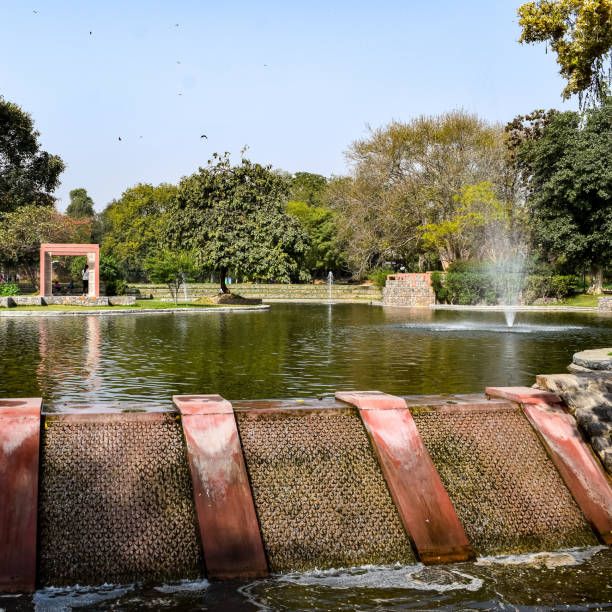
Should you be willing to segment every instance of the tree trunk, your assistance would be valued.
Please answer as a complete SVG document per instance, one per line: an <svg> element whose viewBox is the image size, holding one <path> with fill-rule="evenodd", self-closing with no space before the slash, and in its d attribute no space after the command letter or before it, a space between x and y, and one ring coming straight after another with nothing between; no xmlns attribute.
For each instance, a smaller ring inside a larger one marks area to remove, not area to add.
<svg viewBox="0 0 612 612"><path fill-rule="evenodd" d="M229 294L230 292L227 287L225 281L227 270L221 270L220 273L220 287L223 294Z"/></svg>
<svg viewBox="0 0 612 612"><path fill-rule="evenodd" d="M589 288L587 292L589 294L601 294L603 290L603 267L599 265L592 265L591 268L591 283Z"/></svg>

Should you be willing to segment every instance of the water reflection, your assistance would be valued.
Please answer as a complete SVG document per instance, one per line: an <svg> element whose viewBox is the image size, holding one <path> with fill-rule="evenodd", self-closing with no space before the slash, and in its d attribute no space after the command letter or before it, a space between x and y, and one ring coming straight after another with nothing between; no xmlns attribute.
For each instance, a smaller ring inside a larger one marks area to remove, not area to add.
<svg viewBox="0 0 612 612"><path fill-rule="evenodd" d="M0 319L0 396L42 396L49 410L66 410L99 403L121 407L135 403L142 407L169 406L172 394L219 393L229 399L252 399L314 396L349 389L379 389L393 394L481 393L486 385L532 385L536 373L564 372L574 351L612 344L612 318L590 313L523 313L510 332L501 313L390 309L358 304L274 304L270 310L247 313L213 313Z"/></svg>

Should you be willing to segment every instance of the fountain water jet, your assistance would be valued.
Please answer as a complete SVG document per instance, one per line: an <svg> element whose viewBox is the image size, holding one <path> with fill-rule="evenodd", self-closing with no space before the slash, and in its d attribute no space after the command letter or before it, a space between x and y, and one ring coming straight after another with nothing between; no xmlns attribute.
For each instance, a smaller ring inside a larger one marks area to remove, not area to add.
<svg viewBox="0 0 612 612"><path fill-rule="evenodd" d="M327 279L328 283L328 298L331 302L332 296L332 289L334 277L332 272L330 271L329 271Z"/></svg>

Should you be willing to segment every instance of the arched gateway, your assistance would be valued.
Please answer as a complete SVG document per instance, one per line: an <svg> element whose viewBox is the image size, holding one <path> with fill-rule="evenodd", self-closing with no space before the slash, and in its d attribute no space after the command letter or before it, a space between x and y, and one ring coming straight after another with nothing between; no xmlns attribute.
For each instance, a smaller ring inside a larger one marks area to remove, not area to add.
<svg viewBox="0 0 612 612"><path fill-rule="evenodd" d="M52 296L52 256L87 256L88 264L90 272L89 277L89 286L88 297L93 298L98 298L100 294L99 283L99 267L100 261L98 244L41 244L40 251L40 293L41 297L48 297Z"/></svg>

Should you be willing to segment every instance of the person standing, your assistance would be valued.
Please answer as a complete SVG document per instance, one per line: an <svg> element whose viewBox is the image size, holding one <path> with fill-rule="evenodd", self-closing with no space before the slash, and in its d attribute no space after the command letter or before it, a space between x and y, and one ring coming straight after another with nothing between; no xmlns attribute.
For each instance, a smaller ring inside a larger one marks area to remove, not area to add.
<svg viewBox="0 0 612 612"><path fill-rule="evenodd" d="M87 264L86 264L82 271L83 291L83 295L88 295L89 287L88 288L89 282L89 269Z"/></svg>

